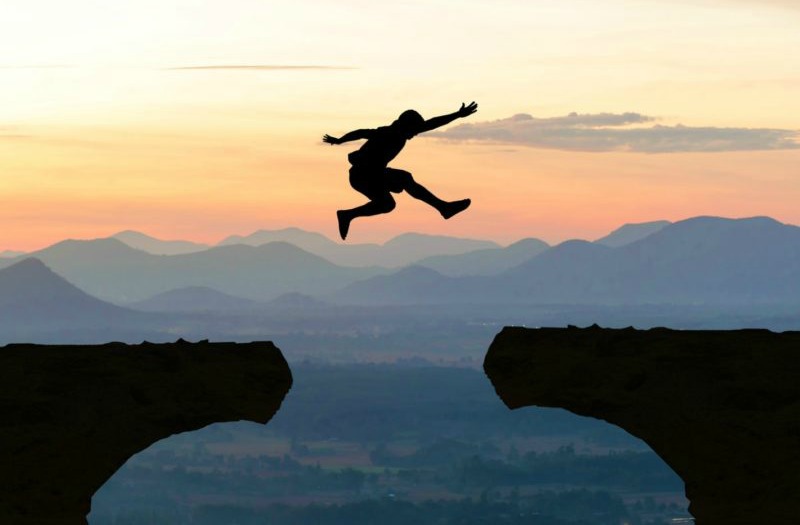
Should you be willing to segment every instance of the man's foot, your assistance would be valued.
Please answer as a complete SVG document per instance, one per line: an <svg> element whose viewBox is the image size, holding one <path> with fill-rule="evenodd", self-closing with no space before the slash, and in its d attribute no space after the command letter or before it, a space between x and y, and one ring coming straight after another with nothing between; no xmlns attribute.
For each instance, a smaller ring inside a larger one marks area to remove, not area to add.
<svg viewBox="0 0 800 525"><path fill-rule="evenodd" d="M349 230L350 224L352 219L348 217L345 210L337 210L337 216L339 231L342 240L346 239Z"/></svg>
<svg viewBox="0 0 800 525"><path fill-rule="evenodd" d="M463 211L469 207L471 203L471 199L465 199L446 203L442 208L440 212L444 219L448 219L457 214Z"/></svg>

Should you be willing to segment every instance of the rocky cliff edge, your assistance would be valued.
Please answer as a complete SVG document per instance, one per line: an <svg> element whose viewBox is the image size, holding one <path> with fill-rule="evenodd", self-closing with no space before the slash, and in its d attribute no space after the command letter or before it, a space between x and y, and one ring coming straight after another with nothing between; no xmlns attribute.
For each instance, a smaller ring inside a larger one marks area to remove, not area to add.
<svg viewBox="0 0 800 525"><path fill-rule="evenodd" d="M212 423L242 420L266 423L278 409L292 382L290 370L280 351L271 342L190 344L181 341L171 344L144 344L131 346L119 343L96 346L62 346L10 345L0 348L0 521L5 524L58 525L85 525L93 494L134 454L173 434L199 429Z"/></svg>
<svg viewBox="0 0 800 525"><path fill-rule="evenodd" d="M766 330L694 331L612 329L506 328L496 336L485 358L484 368L500 397L511 409L531 405L563 408L577 414L605 420L644 440L684 481L691 512L698 525L795 524L800 520L800 332L774 333Z"/></svg>

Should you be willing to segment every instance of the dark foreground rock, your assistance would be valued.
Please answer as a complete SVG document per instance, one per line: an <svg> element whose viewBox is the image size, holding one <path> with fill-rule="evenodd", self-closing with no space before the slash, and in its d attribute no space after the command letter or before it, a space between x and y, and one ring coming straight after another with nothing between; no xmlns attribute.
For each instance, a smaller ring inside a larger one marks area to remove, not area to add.
<svg viewBox="0 0 800 525"><path fill-rule="evenodd" d="M0 348L0 524L85 525L93 494L135 453L172 434L199 429L212 423L242 420L266 423L278 409L292 382L290 370L280 351L271 342L235 343L178 343L170 344L67 346L10 345Z"/></svg>
<svg viewBox="0 0 800 525"><path fill-rule="evenodd" d="M501 399L511 408L533 405L564 408L576 414L603 419L646 441L685 482L686 494L691 501L690 510L698 525L795 524L800 520L800 332L775 333L764 330L717 331L619 330L596 328L538 329L506 328L494 339L483 366Z"/></svg>

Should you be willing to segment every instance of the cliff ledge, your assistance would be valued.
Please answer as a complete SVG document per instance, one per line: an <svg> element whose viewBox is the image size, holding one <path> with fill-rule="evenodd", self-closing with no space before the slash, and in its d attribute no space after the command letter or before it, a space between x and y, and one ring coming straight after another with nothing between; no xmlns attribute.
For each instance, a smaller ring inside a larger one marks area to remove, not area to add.
<svg viewBox="0 0 800 525"><path fill-rule="evenodd" d="M800 332L775 333L764 330L714 331L692 331L579 328L547 329L506 328L496 336L485 358L484 368L501 399L511 408L533 405L564 408L576 414L603 419L644 440L683 479L697 525L796 524L800 518Z"/></svg>
<svg viewBox="0 0 800 525"><path fill-rule="evenodd" d="M216 422L244 420L266 423L278 409L292 382L290 370L280 351L270 342L241 343L187 343L180 341L172 344L145 344L132 346L118 343L96 346L62 346L10 345L0 348L0 523L41 525L85 525L93 494L133 455L157 441L177 433L198 429Z"/></svg>

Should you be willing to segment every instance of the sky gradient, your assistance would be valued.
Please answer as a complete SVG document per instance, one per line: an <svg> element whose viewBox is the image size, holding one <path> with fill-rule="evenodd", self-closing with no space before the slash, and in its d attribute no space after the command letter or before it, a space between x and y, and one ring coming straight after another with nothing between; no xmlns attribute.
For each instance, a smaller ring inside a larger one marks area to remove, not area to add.
<svg viewBox="0 0 800 525"><path fill-rule="evenodd" d="M34 250L64 238L94 238L133 228L160 237L215 242L230 234L296 226L336 236L335 209L360 205L364 198L348 186L346 154L359 143L330 147L320 136L387 124L408 107L428 117L455 111L463 101L477 100L480 112L432 137L416 137L391 165L412 171L416 178L446 199L473 198L473 208L448 222L411 197L399 196L397 209L388 216L356 220L350 232L351 242L379 241L406 231L486 238L505 243L530 235L549 241L599 237L623 223L706 215L737 217L764 215L800 225L800 152L798 148L800 68L800 3L785 1L714 0L687 2L651 0L477 1L404 1L392 5L355 0L278 2L249 0L204 3L171 0L128 2L31 0L0 5L0 44L5 50L0 65L0 197L0 249Z"/></svg>

